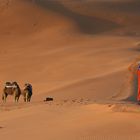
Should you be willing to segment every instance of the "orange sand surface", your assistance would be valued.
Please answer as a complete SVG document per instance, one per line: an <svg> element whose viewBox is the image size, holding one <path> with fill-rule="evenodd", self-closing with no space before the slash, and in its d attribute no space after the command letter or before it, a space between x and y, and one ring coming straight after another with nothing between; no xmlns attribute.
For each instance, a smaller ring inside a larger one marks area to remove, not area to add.
<svg viewBox="0 0 140 140"><path fill-rule="evenodd" d="M17 81L22 89L25 82L30 82L33 86L33 97L31 103L27 104L23 102L23 97L21 97L19 103L14 103L13 97L9 96L5 104L0 101L0 139L9 140L22 140L27 139L40 140L89 140L96 139L117 140L132 139L137 140L140 135L140 107L136 105L137 85L137 79L135 71L135 64L139 61L140 41L140 1L138 0L72 0L1 0L0 5L0 91L3 92L3 86L6 81ZM54 97L54 101L49 103L42 102L48 96Z"/></svg>

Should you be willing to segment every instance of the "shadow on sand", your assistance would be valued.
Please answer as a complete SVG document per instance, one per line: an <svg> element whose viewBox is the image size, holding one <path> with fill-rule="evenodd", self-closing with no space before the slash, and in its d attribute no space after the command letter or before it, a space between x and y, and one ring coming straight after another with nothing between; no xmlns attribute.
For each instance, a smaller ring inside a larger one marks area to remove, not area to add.
<svg viewBox="0 0 140 140"><path fill-rule="evenodd" d="M132 83L131 96L130 96L127 98L122 101L126 101L136 103L137 101L138 87L138 79L137 75L134 75L134 79L133 79Z"/></svg>
<svg viewBox="0 0 140 140"><path fill-rule="evenodd" d="M131 14L140 14L140 0L131 0L133 1L128 1L116 2L112 2L108 1L108 2L105 1L99 4L102 5L104 7L108 8L115 11L114 12L116 11L123 12L129 12Z"/></svg>
<svg viewBox="0 0 140 140"><path fill-rule="evenodd" d="M83 33L88 34L97 34L107 32L120 27L120 25L114 22L107 20L93 17L82 15L78 13L76 13L65 7L64 5L57 1L51 0L36 0L35 3L45 8L46 9L50 10L67 17L71 19L76 23L79 30L80 31ZM50 20L49 22L51 22Z"/></svg>

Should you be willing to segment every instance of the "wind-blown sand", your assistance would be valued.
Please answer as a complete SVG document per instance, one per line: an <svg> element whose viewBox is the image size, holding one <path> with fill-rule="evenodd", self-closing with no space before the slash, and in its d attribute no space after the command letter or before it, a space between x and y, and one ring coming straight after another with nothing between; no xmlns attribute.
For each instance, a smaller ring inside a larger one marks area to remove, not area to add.
<svg viewBox="0 0 140 140"><path fill-rule="evenodd" d="M0 0L0 74L1 80L0 88L2 94L3 85L5 81L17 81L23 89L24 82L30 82L33 86L33 95L32 102L28 104L23 103L22 96L18 104L13 103L13 97L8 97L6 104L0 103L0 138L5 140L18 139L32 139L36 140L40 139L57 140L77 140L100 139L122 140L126 139L138 139L140 135L139 133L140 127L139 121L140 117L139 111L139 107L136 103L137 87L137 79L135 71L136 62L139 61L140 33L140 12L139 8L140 2L137 0L127 0L123 1L115 0L98 1L92 0L82 1L66 0L68 1L60 0L55 1L47 0ZM55 100L51 103L46 103L42 101L48 96L52 96Z"/></svg>

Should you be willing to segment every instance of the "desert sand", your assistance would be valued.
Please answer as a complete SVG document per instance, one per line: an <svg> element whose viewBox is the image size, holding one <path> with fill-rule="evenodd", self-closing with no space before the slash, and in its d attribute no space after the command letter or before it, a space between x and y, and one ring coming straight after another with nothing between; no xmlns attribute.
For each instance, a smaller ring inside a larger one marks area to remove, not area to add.
<svg viewBox="0 0 140 140"><path fill-rule="evenodd" d="M40 140L103 140L122 140L126 139L131 140L138 140L140 136L140 107L137 103L136 99L137 93L137 86L136 65L140 58L140 8L140 0L84 0L82 1L76 0L1 0L0 4L0 91L3 92L4 83L7 81L17 81L22 89L25 82L30 82L33 86L33 95L31 103L24 103L21 96L19 103L14 103L13 97L9 96L6 103L0 102L0 139L9 140ZM46 103L42 101L47 97L53 97L55 101Z"/></svg>

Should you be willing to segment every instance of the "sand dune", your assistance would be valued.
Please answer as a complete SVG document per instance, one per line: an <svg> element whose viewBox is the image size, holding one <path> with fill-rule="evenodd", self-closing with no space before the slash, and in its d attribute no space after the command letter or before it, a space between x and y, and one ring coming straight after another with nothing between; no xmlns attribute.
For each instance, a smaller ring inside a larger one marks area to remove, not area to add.
<svg viewBox="0 0 140 140"><path fill-rule="evenodd" d="M80 32L81 31L83 33L92 34L101 33L106 31L113 30L115 28L119 27L119 25L118 24L114 22L114 23L108 20L100 19L102 18L93 17L86 15L81 14L74 12L70 9L66 8L63 4L60 3L62 2L56 1L51 1L47 0L41 1L37 0L39 1L36 1L38 5L39 4L45 8L46 9L50 9L48 10L54 11L60 14L73 20L76 24ZM99 27L101 28L98 28Z"/></svg>
<svg viewBox="0 0 140 140"><path fill-rule="evenodd" d="M94 139L96 135L98 139L102 139L101 135L106 139L116 140L117 135L120 140L132 137L138 140L139 136L139 110L136 104L137 86L137 79L135 71L136 62L139 61L140 27L139 28L140 21L139 16L140 12L139 7L140 3L139 0L127 0L123 1L117 0L88 0L82 1L66 0L68 1L60 0L0 0L0 82L1 80L0 88L1 94L5 81L18 81L22 89L25 82L30 82L33 86L33 98L30 104L23 103L23 97L18 104L13 104L13 97L9 97L6 104L0 103L0 134L1 138L6 140L17 139L45 139L54 140L59 139L63 140L67 139L73 140ZM54 102L44 104L43 100L48 96L53 96Z"/></svg>
<svg viewBox="0 0 140 140"><path fill-rule="evenodd" d="M35 87L35 93L40 96L44 96L47 92L52 95L57 94L57 89L59 90L58 95L62 97L78 96L80 91L82 96L97 99L104 99L104 97L109 98L113 95L118 95L121 85L125 84L122 82L129 80L129 74L128 67L134 61L137 56L139 51L136 50L137 46L135 45L138 41L138 37L135 38L135 29L133 34L130 29L130 35L125 34L125 29L125 24L119 23L117 21L105 16L101 16L102 11L96 9L96 15L86 15L81 12L74 11L75 7L73 7L74 1L70 8L69 2L59 1L49 1L45 0L41 1L38 0L34 1L26 0L28 1L11 1L7 4L5 1L1 2L1 7L3 7L0 18L1 22L0 28L1 44L1 63L2 67L0 69L2 82L13 79L19 81L23 85L24 81L30 81ZM115 6L127 4L128 7L131 7L129 1L124 3L120 2L99 2L95 2L96 7L98 5L99 9L104 5L104 7L111 11L113 7L109 8L107 7L111 4ZM99 90L100 80L107 92L102 97L102 90ZM109 84L104 82L105 77L110 77L108 79L109 83L114 83L111 89L109 88ZM126 14L127 16L127 10L124 13L122 11L122 17ZM115 32L124 32L118 36ZM95 77L99 77L99 84L96 86L98 79ZM120 77L117 81L114 77ZM80 4L79 2L75 2L75 5ZM124 96L129 96L129 92ZM131 4L135 5L136 1ZM137 19L137 23L139 23L139 19ZM98 93L97 98L96 97L97 91ZM89 3L94 2L94 1L90 1ZM118 73L114 73L115 70ZM88 4L85 0L86 5ZM114 76L119 75L121 76Z"/></svg>

